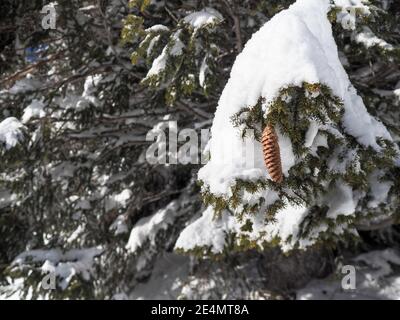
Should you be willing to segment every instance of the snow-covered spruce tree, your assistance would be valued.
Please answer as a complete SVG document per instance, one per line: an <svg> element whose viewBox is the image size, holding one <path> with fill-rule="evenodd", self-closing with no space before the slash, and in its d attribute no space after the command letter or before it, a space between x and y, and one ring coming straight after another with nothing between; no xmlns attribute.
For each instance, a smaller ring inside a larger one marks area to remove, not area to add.
<svg viewBox="0 0 400 320"><path fill-rule="evenodd" d="M182 233L176 245L177 250L216 254L233 249L265 248L274 244L286 251L294 249L305 249L321 243L345 243L358 236L357 225L374 227L387 220L398 221L399 202L397 196L399 189L399 155L395 137L384 124L368 112L341 63L329 18L339 15L329 0L299 0L289 8L279 13L254 34L234 63L230 78L221 95L211 131L210 160L199 172L203 195L207 208L202 217L187 227ZM368 14L369 10L360 3L359 11ZM362 39L363 35L357 35L355 39Z"/></svg>
<svg viewBox="0 0 400 320"><path fill-rule="evenodd" d="M127 0L57 0L57 30L42 30L40 8L48 1L4 0L0 2L0 121L2 130L0 136L0 297L16 292L19 297L76 298L121 298L142 296L140 290L130 296L135 287L147 289L150 274L166 270L168 262L175 273L179 271L168 258L182 229L189 225L178 244L191 251L197 245L202 257L206 248L215 253L222 253L225 243L225 230L237 228L238 222L228 214L221 221L210 208L206 211L213 220L197 219L201 215L199 191L194 184L199 166L150 164L143 160L149 144L145 139L147 131L165 128L167 120L177 121L179 128L205 129L210 126L220 95L228 80L234 61L252 35L264 24L295 1L291 0L239 0L167 1ZM385 125L395 143L399 141L399 31L400 7L398 1L359 1L337 0L328 15L332 23L340 60L368 111ZM255 277L254 267L261 254L251 250L238 258L231 250L226 250L222 265L215 261L196 262L184 289L179 282L172 284L171 297L261 297L268 288ZM317 90L325 94L306 102L337 106L344 103L327 84L300 83L283 89L292 91L293 98L303 101L305 92ZM361 197L356 207L367 206L371 214L396 211L396 187L393 183L386 199L373 199L368 195ZM231 115L238 135L248 126L260 133L269 120L255 113L253 122L240 107ZM294 261L296 270L311 272L321 254L308 251L306 256ZM51 269L57 273L57 290L43 291L39 282ZM285 267L290 265L278 249L265 252L265 261L273 261ZM359 141L349 142L348 134L339 126L338 130L344 137L338 141L347 150L356 148ZM271 265L266 268L269 277L287 275L291 267L282 272ZM345 108L338 106L339 110L329 108L329 119L336 121ZM383 196L391 178L391 172L386 177L388 184L374 184ZM290 130L295 134L304 131L308 118L302 113L302 128ZM357 228L370 228L373 221L369 218L357 224ZM253 105L242 106L256 111L255 105L265 103L260 95ZM190 243L185 240L190 229L195 230ZM308 163L303 152L297 163ZM383 159L378 153L373 153L373 161ZM373 227L377 228L392 220L384 220ZM381 145L382 151L391 149L389 145ZM163 290L155 280L158 294ZM299 202L294 194L288 200ZM279 280L270 287L280 287ZM284 191L287 195L290 189L286 184Z"/></svg>

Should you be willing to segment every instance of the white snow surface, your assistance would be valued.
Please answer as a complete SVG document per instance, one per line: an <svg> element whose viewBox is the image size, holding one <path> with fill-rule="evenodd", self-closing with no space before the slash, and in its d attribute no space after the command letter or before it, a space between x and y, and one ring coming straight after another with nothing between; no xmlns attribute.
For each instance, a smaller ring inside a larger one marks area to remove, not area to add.
<svg viewBox="0 0 400 320"><path fill-rule="evenodd" d="M201 217L184 229L181 233L175 245L175 249L183 249L185 252L196 248L197 247L203 247L206 249L210 249L214 254L221 253L224 248L226 235L230 232L238 231L237 229L239 225L236 222L236 218L226 212L223 212L220 218L214 218L214 210L209 206L203 213Z"/></svg>
<svg viewBox="0 0 400 320"><path fill-rule="evenodd" d="M379 38L373 33L371 29L365 26L364 25L362 32L358 33L355 37L355 41L358 43L363 44L366 48L370 48L376 46L386 50L393 50L393 46L388 43L384 40Z"/></svg>
<svg viewBox="0 0 400 320"><path fill-rule="evenodd" d="M148 78L156 75L165 70L167 63L168 58L172 56L179 56L182 54L185 47L184 43L179 39L181 31L179 30L170 36L173 43L171 49L167 44L164 48L161 53L153 62L151 67L146 76ZM148 54L152 51L155 44L159 39L159 37L154 37L150 43L147 52Z"/></svg>
<svg viewBox="0 0 400 320"><path fill-rule="evenodd" d="M165 70L167 65L167 61L170 56L178 56L182 54L185 46L183 42L179 38L181 30L179 30L172 34L171 38L174 44L171 48L165 46L161 53L153 62L151 67L146 76L146 79L157 75ZM205 26L217 23L223 20L222 15L216 10L212 8L207 7L202 10L197 12L194 12L188 15L183 19L184 23L191 26L195 32L199 29ZM151 32L159 32L169 30L165 26L157 25L145 30ZM150 47L153 47L154 43L151 43Z"/></svg>
<svg viewBox="0 0 400 320"><path fill-rule="evenodd" d="M378 204L384 203L387 201L388 195L394 183L386 181L381 181L380 179L382 175L382 173L377 170L369 177L369 184L371 187L371 199L368 203L368 207L371 208L376 208L380 205Z"/></svg>
<svg viewBox="0 0 400 320"><path fill-rule="evenodd" d="M75 275L80 275L85 280L89 280L91 276L93 261L96 256L100 255L104 250L100 247L92 247L94 248L79 249L75 249L64 252L60 249L40 250L32 250L22 253L16 257L12 263L13 267L23 266L25 264L33 262L43 262L43 264L40 268L43 273L46 274L53 271L57 277L61 280L58 284L63 290L67 288L70 282Z"/></svg>
<svg viewBox="0 0 400 320"><path fill-rule="evenodd" d="M149 240L153 245L159 230L165 229L174 222L177 214L182 211L177 210L178 205L176 201L172 201L169 205L150 216L140 219L131 230L130 237L126 246L126 249L131 252L136 252L140 248Z"/></svg>
<svg viewBox="0 0 400 320"><path fill-rule="evenodd" d="M308 239L298 239L299 225L308 213L308 208L301 206L291 205L287 202L285 208L279 211L275 217L276 221L265 226L264 218L264 214L258 214L253 216L247 217L252 223L252 232L247 232L241 231L241 228L246 221L239 221L236 217L225 211L217 218L212 208L208 207L203 213L201 217L187 226L181 233L175 245L175 249L181 249L185 251L189 251L198 248L208 249L214 254L222 253L225 247L227 235L234 233L239 233L246 234L250 239L255 241L261 246L263 240L271 241L276 237L281 238L281 247L283 251L290 251L298 240L300 248L304 249L313 244L313 240L317 239L319 233L326 231L328 225L322 225L314 229ZM265 236L260 239L258 235L262 232L266 232ZM277 198L272 197L271 201Z"/></svg>
<svg viewBox="0 0 400 320"><path fill-rule="evenodd" d="M337 47L332 34L332 28L327 16L330 6L330 0L298 0L294 5L278 14L254 34L234 63L229 80L220 98L211 130L211 138L209 145L211 159L199 172L198 177L213 195L229 198L232 192L231 188L239 178L252 182L261 179L270 178L265 166L263 158L262 145L251 136L241 137L239 130L231 122L231 117L245 107L254 107L262 96L265 100L263 109L268 117L268 104L278 96L280 90L289 86L302 86L303 82L325 84L343 101L345 112L343 118L343 126L348 134L354 136L361 145L381 151L376 139L381 138L393 141L385 126L368 113L363 102L352 85L340 61ZM305 248L315 242L319 233L327 230L328 226L323 224L313 229L312 234L304 239L297 239L298 227L308 213L308 208L288 205L277 214L275 223L265 222L263 212L248 218L253 224L253 229L248 238L258 241L271 240L275 235L281 239L282 250L290 250L297 240L301 248ZM211 246L215 252L221 252L223 235L228 231L236 232L243 223L233 218L223 217L223 220L212 220L213 214L211 209L207 209L202 217L184 230L175 246L188 250L198 246ZM334 196L321 200L330 207L328 216L334 220L339 215L351 215L355 212L358 200L352 189L343 183L333 187L327 192ZM305 145L314 153L319 145L326 145L326 135L319 130L326 130L341 137L340 131L328 125L323 126L312 122L306 136ZM283 172L287 177L291 168L298 160L294 156L290 139L282 135L276 127L279 141ZM278 197L272 190L263 190L252 195L244 193L243 198L249 205L262 197L266 199L265 205ZM336 230L336 234L342 234L345 226L341 225ZM349 154L345 163L353 159L355 155ZM332 169L339 170L337 160ZM258 239L261 233L265 234L263 239Z"/></svg>
<svg viewBox="0 0 400 320"><path fill-rule="evenodd" d="M161 24L157 24L150 27L145 30L147 32L164 32L169 31L169 28Z"/></svg>
<svg viewBox="0 0 400 320"><path fill-rule="evenodd" d="M25 127L19 120L14 117L10 117L0 122L0 142L4 143L7 150L15 146L16 146L16 144L22 140L23 136L22 130L26 128Z"/></svg>
<svg viewBox="0 0 400 320"><path fill-rule="evenodd" d="M334 219L339 215L344 215L348 216L353 214L356 208L357 202L354 200L352 188L342 182L340 183L336 183L336 188L334 188L327 194L326 198L326 202L329 207L329 209L327 213L327 217Z"/></svg>
<svg viewBox="0 0 400 320"><path fill-rule="evenodd" d="M190 14L184 18L184 22L191 25L195 30L204 26L222 21L223 19L222 15L216 10L212 8L207 7L202 10L197 12L195 12Z"/></svg>
<svg viewBox="0 0 400 320"><path fill-rule="evenodd" d="M337 22L341 24L344 29L355 30L356 26L357 18L357 12L364 16L370 15L370 10L368 6L368 0L334 0L334 5L341 9L341 12L337 12Z"/></svg>
<svg viewBox="0 0 400 320"><path fill-rule="evenodd" d="M150 278L147 282L138 284L130 294L128 299L139 300L159 300L170 299L172 300L177 299L181 291L182 287L188 279L190 269L189 258L187 257L169 253L165 253L160 257L159 257L155 265Z"/></svg>
<svg viewBox="0 0 400 320"><path fill-rule="evenodd" d="M389 248L384 250L372 251L358 256L346 262L346 265L351 265L355 267L356 273L356 288L352 289L344 290L341 285L342 280L345 275L338 272L338 275L332 275L325 279L312 281L305 287L297 291L297 299L300 300L400 300L400 276L397 270L400 265L400 259L399 252L395 249Z"/></svg>
<svg viewBox="0 0 400 320"><path fill-rule="evenodd" d="M107 198L105 204L105 208L107 211L112 209L114 208L123 207L127 205L129 201L132 197L132 191L129 189L125 189L118 193L114 194Z"/></svg>
<svg viewBox="0 0 400 320"><path fill-rule="evenodd" d="M184 44L180 39L181 30L176 31L171 37L174 42L174 44L171 49L170 51L170 55L175 56L180 56L182 53L185 46Z"/></svg>
<svg viewBox="0 0 400 320"><path fill-rule="evenodd" d="M294 5L278 14L263 26L248 42L243 51L237 58L232 69L230 78L221 96L211 131L212 137L210 143L211 161L199 171L199 178L205 182L213 194L225 194L236 178L244 177L255 179L268 177L262 157L262 145L251 138L242 139L231 123L231 116L243 108L255 106L261 96L266 100L264 108L267 115L268 112L267 104L275 99L281 89L290 86L301 86L303 82L314 83L322 83L330 87L335 95L343 100L345 108L343 123L347 133L352 135L364 146L380 150L376 141L378 137L393 140L385 127L368 113L362 100L357 94L340 62L337 47L332 34L331 25L326 15L330 7L329 0L298 0ZM283 141L281 136L279 140L281 148L282 164L286 173L295 162L290 152L286 152L290 147L290 141ZM249 157L249 161L243 161L243 151ZM248 145L254 145L254 152L248 149Z"/></svg>
<svg viewBox="0 0 400 320"><path fill-rule="evenodd" d="M24 113L22 117L22 123L26 123L33 117L41 118L45 116L46 114L44 110L45 105L42 100L33 99L31 103L24 109Z"/></svg>
<svg viewBox="0 0 400 320"><path fill-rule="evenodd" d="M148 78L156 75L162 71L166 68L167 56L168 47L166 46L163 50L161 54L153 61L152 66L148 72L146 76L146 78Z"/></svg>
<svg viewBox="0 0 400 320"><path fill-rule="evenodd" d="M26 74L28 75L24 78L15 82L15 84L9 89L9 93L16 95L17 94L21 94L29 91L33 91L39 88L41 88L40 87L42 83L38 80L34 78L32 74Z"/></svg>

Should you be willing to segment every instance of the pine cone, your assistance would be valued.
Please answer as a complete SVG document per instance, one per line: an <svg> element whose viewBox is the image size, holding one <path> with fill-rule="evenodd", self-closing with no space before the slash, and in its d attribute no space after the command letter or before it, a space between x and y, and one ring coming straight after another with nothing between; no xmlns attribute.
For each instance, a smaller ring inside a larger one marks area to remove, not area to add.
<svg viewBox="0 0 400 320"><path fill-rule="evenodd" d="M283 177L281 161L279 144L278 142L278 138L273 127L268 125L264 130L262 135L262 139L264 159L266 166L271 177L274 182L279 183L283 182Z"/></svg>

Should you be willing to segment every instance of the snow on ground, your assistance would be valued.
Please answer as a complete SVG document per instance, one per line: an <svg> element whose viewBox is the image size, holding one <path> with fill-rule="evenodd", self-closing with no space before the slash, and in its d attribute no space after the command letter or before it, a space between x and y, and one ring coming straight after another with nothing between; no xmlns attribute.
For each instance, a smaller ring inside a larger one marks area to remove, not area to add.
<svg viewBox="0 0 400 320"><path fill-rule="evenodd" d="M38 264L37 268L44 276L52 272L59 280L57 283L59 289L64 290L68 287L71 281L76 275L87 281L91 281L94 268L94 259L104 251L101 247L94 247L84 249L74 249L67 251L62 251L61 249L39 250L29 250L22 253L17 256L12 263L12 271L16 271L21 270L30 264ZM24 283L26 279L22 278L23 277L14 279L7 277L9 284L5 286L0 286L0 300L19 300L24 299L28 300L32 299L32 288L31 286L24 297ZM49 293L37 296L37 300L45 300L49 299Z"/></svg>
<svg viewBox="0 0 400 320"><path fill-rule="evenodd" d="M304 300L400 300L400 273L396 267L400 266L400 254L392 248L387 250L374 251L363 254L349 260L346 264L354 265L356 269L356 289L346 291L341 288L342 277L346 274L334 274L325 279L319 280L313 280L305 287L297 291L297 300ZM240 284L238 280L233 278L223 279L219 278L218 273L208 275L202 278L197 278L190 274L190 258L170 253L166 253L158 259L153 272L149 280L136 286L127 299L178 299L183 297L188 299L201 297L205 299L217 297L222 298L225 289L228 299L233 292L228 292L230 288L236 287L239 289ZM253 287L248 287L248 292L244 292L241 288L239 299L258 299L265 298L264 291L269 288L263 288L261 283L253 283ZM254 266L247 266L246 272L250 269L256 270L255 261L249 263ZM113 298L123 298L117 295Z"/></svg>
<svg viewBox="0 0 400 320"><path fill-rule="evenodd" d="M345 274L334 274L325 279L312 281L305 287L297 291L297 300L400 300L400 274L398 266L400 266L400 255L395 249L386 249L377 251L372 251L348 260L346 264L354 265L356 269L356 290L342 290L341 284L342 278ZM181 297L190 298L196 298L200 296L206 299L208 290L209 298L214 298L213 294L217 293L223 295L223 291L230 287L239 287L238 279L229 278L227 283L222 284L215 274L210 274L204 278L196 278L190 275L190 257L168 253L160 257L149 280L136 286L128 298L133 299L177 299ZM260 299L263 295L263 290L269 290L253 283L254 287L248 287L248 292L240 291L241 299ZM228 299L231 293L226 292ZM256 269L255 266L246 267ZM187 294L189 289L191 294Z"/></svg>
<svg viewBox="0 0 400 320"><path fill-rule="evenodd" d="M150 278L147 282L141 283L134 288L129 297L129 299L136 299L143 300L151 299L155 300L168 299L177 299L181 291L183 285L189 274L189 264L190 258L186 256L183 256L170 253L165 253L156 263L154 269Z"/></svg>
<svg viewBox="0 0 400 320"><path fill-rule="evenodd" d="M347 274L339 275L334 275L322 280L313 280L304 288L297 291L297 300L400 300L400 274L398 270L400 265L400 258L399 253L392 249L387 249L380 251L373 251L359 256L351 260L347 265L354 265L356 269L356 288L347 290L342 289L342 278Z"/></svg>
<svg viewBox="0 0 400 320"><path fill-rule="evenodd" d="M206 274L198 278L190 274L192 258L172 253L163 253L158 259L149 279L135 286L129 295L115 293L113 299L166 300L173 300L181 298L196 299L200 297L204 299L210 298L232 298L232 292L227 292L235 287L240 292L236 299L264 299L267 288L263 288L261 282L245 287L241 285L240 279L229 277L227 279L221 278L218 272ZM297 300L400 300L400 253L392 248L378 251L372 251L348 260L345 264L356 266L356 290L343 290L341 286L342 274L333 274L326 279L318 280L313 280L306 286L298 290L296 296ZM10 290L20 287L22 283L15 282L12 286L0 287L0 300L11 299L20 299L19 294L10 295ZM249 275L249 270L256 270L256 260L250 262L248 266L243 266L245 274L249 276L249 280L257 278L254 274Z"/></svg>

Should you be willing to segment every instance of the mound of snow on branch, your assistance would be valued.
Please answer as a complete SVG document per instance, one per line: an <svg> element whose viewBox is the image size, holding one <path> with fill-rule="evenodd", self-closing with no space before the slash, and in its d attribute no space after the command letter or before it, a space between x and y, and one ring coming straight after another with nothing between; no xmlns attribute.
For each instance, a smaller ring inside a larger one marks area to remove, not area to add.
<svg viewBox="0 0 400 320"><path fill-rule="evenodd" d="M209 185L211 193L224 194L232 184L234 180L243 176L263 179L267 174L262 157L262 145L256 141L253 152L245 146L253 144L253 138L242 139L231 123L231 117L243 108L255 106L261 96L265 99L264 112L268 112L268 103L274 100L281 89L290 86L301 86L304 82L325 84L332 89L334 94L343 100L345 108L343 122L346 132L353 136L364 146L380 150L376 140L380 137L392 141L391 136L385 127L367 112L365 105L352 85L339 59L338 50L332 34L332 28L327 16L330 5L328 0L299 0L287 10L278 14L262 27L248 42L243 51L237 58L231 72L231 76L220 99L211 131L212 137L210 144L211 160L199 173L199 178ZM288 163L294 164L294 160L282 153L283 167L289 169ZM237 151L242 149L247 156L254 154L254 161L242 161L243 153ZM290 146L284 146L283 151L290 150Z"/></svg>
<svg viewBox="0 0 400 320"><path fill-rule="evenodd" d="M25 128L23 124L17 119L13 117L10 117L0 122L0 142L4 143L5 147L7 150L15 146L16 146L16 144L22 140L23 136L22 129L24 129Z"/></svg>
<svg viewBox="0 0 400 320"><path fill-rule="evenodd" d="M304 83L323 84L331 88L333 94L341 99L344 105L343 127L346 133L354 137L361 145L382 151L377 142L381 138L393 141L385 126L369 114L362 100L351 83L340 61L337 47L332 32L332 27L328 19L328 13L331 8L330 0L299 0L289 8L279 13L254 34L234 63L229 80L220 98L211 130L212 137L209 144L211 159L199 172L198 177L211 194L227 198L231 197L232 189L238 179L253 181L270 178L265 167L261 143L250 136L242 137L238 129L231 122L232 117L244 108L255 106L263 97L263 111L268 114L268 106L278 96L281 89L293 86L301 87ZM208 208L201 218L185 229L175 247L189 250L195 247L211 246L213 252L222 252L221 239L229 232L235 233L241 224L236 217L232 217L227 225L225 217L214 220L212 210ZM265 219L261 214L246 218L250 219L253 227L249 238L256 240L259 234L266 234L264 241L277 237L287 243L282 249L289 250L295 239L299 224L307 213L308 208L288 205L284 210L276 215L276 223L266 224ZM330 204L329 217L334 218L339 214L350 215L354 213L357 203L353 198L351 188L339 187L335 195L336 204L329 199L322 200ZM278 132L283 171L286 177L290 169L296 162L290 140ZM277 192L270 190L262 190L253 195L246 193L242 197L248 202L263 197L266 205L271 204L278 198ZM312 244L320 232L326 232L327 226L323 225L299 245L304 248ZM312 149L316 143L322 145L315 138L318 128L310 128L306 142ZM338 228L337 233L341 234L342 230Z"/></svg>

